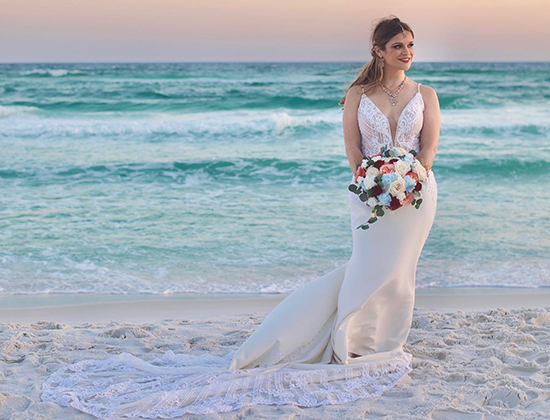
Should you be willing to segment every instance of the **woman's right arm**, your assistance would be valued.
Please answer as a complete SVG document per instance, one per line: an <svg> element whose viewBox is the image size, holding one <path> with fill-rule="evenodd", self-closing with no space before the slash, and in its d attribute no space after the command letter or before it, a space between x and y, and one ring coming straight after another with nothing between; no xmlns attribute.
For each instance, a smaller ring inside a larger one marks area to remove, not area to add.
<svg viewBox="0 0 550 420"><path fill-rule="evenodd" d="M353 174L355 174L358 165L362 162L363 154L361 150L361 137L358 124L357 113L362 91L361 86L356 85L348 90L344 104L343 115L343 131L346 154Z"/></svg>

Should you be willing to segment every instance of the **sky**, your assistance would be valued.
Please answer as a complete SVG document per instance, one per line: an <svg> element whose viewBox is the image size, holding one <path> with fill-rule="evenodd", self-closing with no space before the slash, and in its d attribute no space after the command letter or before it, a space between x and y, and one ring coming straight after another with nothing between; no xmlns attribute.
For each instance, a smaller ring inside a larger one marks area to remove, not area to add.
<svg viewBox="0 0 550 420"><path fill-rule="evenodd" d="M415 62L461 61L550 61L550 0L399 0L81 0L0 0L0 62L196 62L341 61L364 62L370 60L370 34L376 20L389 15L394 15L410 25L415 35Z"/></svg>

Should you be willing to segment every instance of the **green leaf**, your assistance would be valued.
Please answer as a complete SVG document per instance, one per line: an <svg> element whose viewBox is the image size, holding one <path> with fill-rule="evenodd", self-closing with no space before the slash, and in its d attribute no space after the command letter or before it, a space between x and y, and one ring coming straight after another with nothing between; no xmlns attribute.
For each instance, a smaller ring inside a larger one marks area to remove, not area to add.
<svg viewBox="0 0 550 420"><path fill-rule="evenodd" d="M409 153L410 153L414 156L416 157L417 156L417 152L414 150L410 150Z"/></svg>
<svg viewBox="0 0 550 420"><path fill-rule="evenodd" d="M359 196L359 197L362 202L366 202L368 198L367 194L363 193L362 192Z"/></svg>
<svg viewBox="0 0 550 420"><path fill-rule="evenodd" d="M352 192L356 192L358 188L355 184L351 184L348 186L348 190Z"/></svg>
<svg viewBox="0 0 550 420"><path fill-rule="evenodd" d="M368 161L367 164L369 166L373 165L374 163L374 162L372 159Z"/></svg>
<svg viewBox="0 0 550 420"><path fill-rule="evenodd" d="M368 221L368 223L373 223L377 221L379 219L376 217L371 217Z"/></svg>
<svg viewBox="0 0 550 420"><path fill-rule="evenodd" d="M420 205L422 202L423 201L421 197L420 199L417 200L417 204Z"/></svg>
<svg viewBox="0 0 550 420"><path fill-rule="evenodd" d="M383 210L382 209L378 209L376 212L377 216L383 216L385 214Z"/></svg>

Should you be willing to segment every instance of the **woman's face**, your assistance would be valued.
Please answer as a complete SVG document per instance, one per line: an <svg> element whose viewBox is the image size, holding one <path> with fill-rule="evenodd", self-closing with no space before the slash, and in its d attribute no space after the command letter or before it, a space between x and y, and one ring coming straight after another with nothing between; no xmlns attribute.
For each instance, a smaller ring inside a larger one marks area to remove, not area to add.
<svg viewBox="0 0 550 420"><path fill-rule="evenodd" d="M412 35L409 31L403 31L406 36L404 39L402 32L396 35L385 45L385 51L378 49L378 55L384 59L385 66L389 66L405 70L409 69L414 55L414 39Z"/></svg>

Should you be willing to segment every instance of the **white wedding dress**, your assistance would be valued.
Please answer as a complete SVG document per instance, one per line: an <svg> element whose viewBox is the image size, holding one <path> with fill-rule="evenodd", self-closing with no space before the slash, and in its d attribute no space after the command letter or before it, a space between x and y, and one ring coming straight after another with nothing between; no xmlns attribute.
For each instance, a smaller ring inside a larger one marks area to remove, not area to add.
<svg viewBox="0 0 550 420"><path fill-rule="evenodd" d="M351 402L359 398L378 397L412 370L412 355L402 350L411 326L415 294L415 275L418 260L433 223L436 209L437 189L434 174L430 170L420 209L409 206L385 214L367 230L355 229L370 217L370 209L355 194L349 191L353 248L351 257L346 263L301 287L285 298L238 349L223 356L178 354L168 351L160 358L147 362L126 353L103 359L89 359L62 367L49 377L42 387L42 400L70 406L100 418L124 417L173 418L188 414L206 414L236 410L249 405L266 404L293 404L304 407ZM358 109L358 119L364 156L377 153L383 145L392 146L390 122L367 96L363 94ZM419 151L424 105L419 86L418 91L402 112L397 125L395 144L406 149Z"/></svg>

